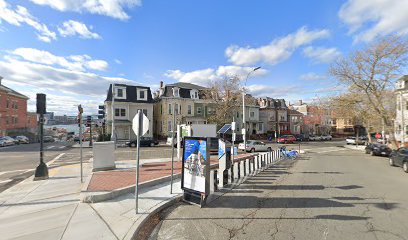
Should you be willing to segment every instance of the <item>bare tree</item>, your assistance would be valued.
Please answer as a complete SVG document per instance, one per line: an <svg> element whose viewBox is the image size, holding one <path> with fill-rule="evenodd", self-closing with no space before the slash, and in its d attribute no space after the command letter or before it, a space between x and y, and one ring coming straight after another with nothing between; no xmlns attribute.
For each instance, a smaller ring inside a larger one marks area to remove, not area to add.
<svg viewBox="0 0 408 240"><path fill-rule="evenodd" d="M209 116L208 121L210 123L214 123L220 126L226 123L231 123L235 112L239 111L239 110L242 105L242 92L240 88L241 79L235 75L231 77L225 77L224 79L211 82L210 86L204 93L206 99L209 99L216 104L216 109L215 114Z"/></svg>
<svg viewBox="0 0 408 240"><path fill-rule="evenodd" d="M386 36L373 43L353 52L347 57L338 59L330 68L330 74L338 79L341 83L345 84L348 88L349 93L361 94L367 101L374 114L380 117L385 124L386 129L391 136L394 144L395 140L392 121L395 116L395 108L390 108L386 105L388 94L386 94L392 87L394 82L401 74L402 69L407 66L408 40L398 36Z"/></svg>

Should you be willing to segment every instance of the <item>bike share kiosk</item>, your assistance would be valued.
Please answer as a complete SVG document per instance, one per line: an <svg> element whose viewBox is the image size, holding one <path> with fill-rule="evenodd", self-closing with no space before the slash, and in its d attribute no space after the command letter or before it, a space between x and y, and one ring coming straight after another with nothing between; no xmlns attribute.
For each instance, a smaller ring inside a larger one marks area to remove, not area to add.
<svg viewBox="0 0 408 240"><path fill-rule="evenodd" d="M209 144L210 138L196 137L184 137L184 146L182 160L182 172L181 187L183 190L183 200L185 201L203 206L210 192L210 163Z"/></svg>
<svg viewBox="0 0 408 240"><path fill-rule="evenodd" d="M219 141L218 157L219 163L219 168L218 170L220 178L219 181L219 186L222 187L228 184L230 179L229 176L231 176L231 166L232 168L231 152L230 148L226 146L226 144L224 140L220 138L218 141Z"/></svg>

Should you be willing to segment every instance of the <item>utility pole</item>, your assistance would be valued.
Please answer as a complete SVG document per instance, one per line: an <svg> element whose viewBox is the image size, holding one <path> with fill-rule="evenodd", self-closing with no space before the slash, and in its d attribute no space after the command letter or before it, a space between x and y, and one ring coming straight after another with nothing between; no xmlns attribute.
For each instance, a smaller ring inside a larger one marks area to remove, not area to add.
<svg viewBox="0 0 408 240"><path fill-rule="evenodd" d="M243 108L243 131L242 129L243 137L244 149L246 149L246 122L245 115L246 117L245 108L245 94L246 96L245 90L246 84L249 77L251 73L252 73L260 69L262 67L257 67L253 69L247 74L242 90L242 94Z"/></svg>
<svg viewBox="0 0 408 240"><path fill-rule="evenodd" d="M401 114L401 118L402 122L401 120L402 128L402 135L401 142L402 146L405 146L405 127L404 110L404 106L403 101L402 92L400 92L400 100Z"/></svg>
<svg viewBox="0 0 408 240"><path fill-rule="evenodd" d="M174 143L175 135L174 137L175 132L174 129L175 131L176 114L176 105L177 104L173 103L173 114L172 131L172 139L171 143L172 147L171 166L171 179L170 194L173 194L173 182L174 164ZM179 144L179 143L180 142L176 143Z"/></svg>

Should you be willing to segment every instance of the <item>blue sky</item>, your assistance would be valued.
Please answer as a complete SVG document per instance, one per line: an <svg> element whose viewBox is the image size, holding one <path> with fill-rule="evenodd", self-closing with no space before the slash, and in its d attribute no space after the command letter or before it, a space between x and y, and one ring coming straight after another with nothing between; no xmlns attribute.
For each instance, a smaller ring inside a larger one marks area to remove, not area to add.
<svg viewBox="0 0 408 240"><path fill-rule="evenodd" d="M96 112L97 105L103 103L109 83L116 82L149 85L155 90L161 80L167 83L182 81L205 85L229 75L245 76L253 67L261 66L260 70L253 73L246 86L253 95L284 98L290 102L300 99L310 102L313 98L336 94L341 87L327 75L328 66L337 58L347 55L350 51L373 41L376 37L391 33L408 34L408 1L388 0L365 1L361 0L301 1L297 0L285 1L203 0L199 1L183 0L112 0L107 4L100 0L18 0L14 1L0 0L0 75L4 78L3 83L30 97L29 110L34 110L35 93L42 92L48 95L48 111L54 111L58 114L75 114L77 104L82 103L87 112Z"/></svg>

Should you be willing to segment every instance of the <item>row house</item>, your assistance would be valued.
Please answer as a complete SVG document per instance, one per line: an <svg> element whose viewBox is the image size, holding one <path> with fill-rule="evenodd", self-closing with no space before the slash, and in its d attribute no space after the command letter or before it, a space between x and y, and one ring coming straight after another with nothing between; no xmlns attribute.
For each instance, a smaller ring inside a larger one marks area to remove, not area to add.
<svg viewBox="0 0 408 240"><path fill-rule="evenodd" d="M304 124L303 119L303 114L300 112L296 110L288 109L289 124L290 128L290 133L293 134L300 134L304 132L303 127Z"/></svg>
<svg viewBox="0 0 408 240"><path fill-rule="evenodd" d="M34 119L27 111L27 105L28 97L2 84L2 77L0 77L0 136L10 135L14 135L31 133L35 133L37 128L37 118Z"/></svg>
<svg viewBox="0 0 408 240"><path fill-rule="evenodd" d="M331 134L332 128L332 121L330 111L327 109L322 108L315 106L307 106L307 115L303 117L304 121L304 133L308 135L322 135Z"/></svg>
<svg viewBox="0 0 408 240"><path fill-rule="evenodd" d="M236 132L241 133L242 129L245 127L247 135L257 134L261 134L264 133L264 125L260 120L260 107L257 105L251 104L249 105L245 105L245 125L243 123L243 119L242 106L238 108L234 115L234 120L236 123Z"/></svg>
<svg viewBox="0 0 408 240"><path fill-rule="evenodd" d="M168 137L173 130L173 112L175 112L176 121L175 125L180 124L207 124L207 117L215 113L217 105L209 99L205 99L205 92L207 88L194 84L181 82L165 85L161 81L159 90L155 93L154 116L153 115L155 130L155 136L160 137Z"/></svg>
<svg viewBox="0 0 408 240"><path fill-rule="evenodd" d="M263 133L275 133L279 136L285 134L290 134L290 122L288 118L288 108L284 99L277 99L266 97L258 99L259 109L259 120L263 126Z"/></svg>
<svg viewBox="0 0 408 240"><path fill-rule="evenodd" d="M150 88L145 86L137 86L122 84L111 84L108 90L107 97L104 103L105 106L107 134L112 134L112 121L114 121L116 135L118 140L126 140L135 139L136 136L132 129L132 121L139 110L143 112L149 120L153 119L153 108L154 102ZM153 122L150 121L149 129L146 135L148 137L153 137Z"/></svg>
<svg viewBox="0 0 408 240"><path fill-rule="evenodd" d="M404 75L396 81L395 97L397 106L396 109L396 116L394 122L394 129L395 137L398 142L402 142L407 143L408 141L408 75Z"/></svg>

